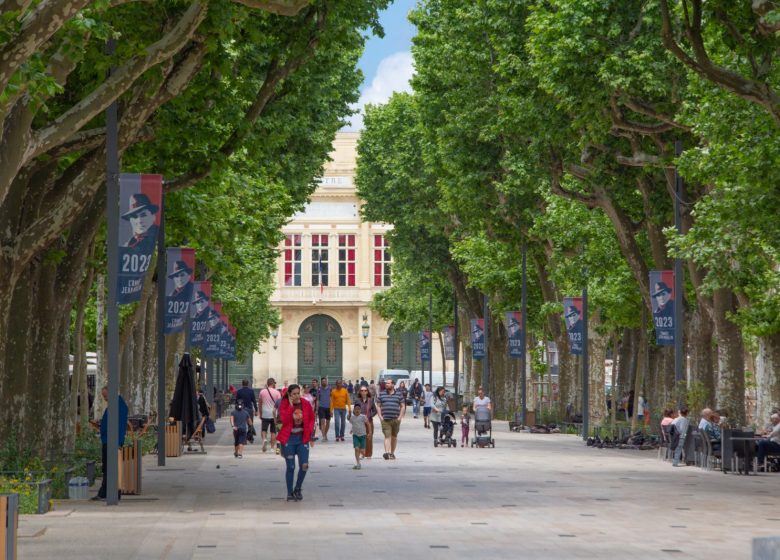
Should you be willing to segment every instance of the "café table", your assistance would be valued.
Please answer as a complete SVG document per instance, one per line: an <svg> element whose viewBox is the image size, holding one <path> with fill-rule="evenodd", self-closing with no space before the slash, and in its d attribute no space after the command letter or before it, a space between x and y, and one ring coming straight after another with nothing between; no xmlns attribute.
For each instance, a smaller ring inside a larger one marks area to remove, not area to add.
<svg viewBox="0 0 780 560"><path fill-rule="evenodd" d="M756 446L755 442L761 438L757 437L754 435L750 435L746 436L731 436L732 446L732 456L739 451L741 453L741 457L738 454L737 466L737 470L740 474L749 475L750 473L750 469L749 465L751 465L756 451ZM740 457L742 458L744 469L740 469L739 462Z"/></svg>

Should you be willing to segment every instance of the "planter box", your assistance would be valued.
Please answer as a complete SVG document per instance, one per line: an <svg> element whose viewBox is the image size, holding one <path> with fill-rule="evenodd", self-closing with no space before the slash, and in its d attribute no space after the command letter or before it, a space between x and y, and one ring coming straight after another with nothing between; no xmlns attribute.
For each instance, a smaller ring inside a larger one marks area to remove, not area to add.
<svg viewBox="0 0 780 560"><path fill-rule="evenodd" d="M165 443L165 457L176 457L181 456L183 451L182 447L182 429L181 422L178 421L166 426Z"/></svg>
<svg viewBox="0 0 780 560"><path fill-rule="evenodd" d="M18 517L18 494L2 494L0 497L0 554L6 560L16 560L17 556L17 539Z"/></svg>
<svg viewBox="0 0 780 560"><path fill-rule="evenodd" d="M137 439L131 447L124 447L118 450L118 488L124 494L130 494L137 495L141 494L142 464L141 450Z"/></svg>

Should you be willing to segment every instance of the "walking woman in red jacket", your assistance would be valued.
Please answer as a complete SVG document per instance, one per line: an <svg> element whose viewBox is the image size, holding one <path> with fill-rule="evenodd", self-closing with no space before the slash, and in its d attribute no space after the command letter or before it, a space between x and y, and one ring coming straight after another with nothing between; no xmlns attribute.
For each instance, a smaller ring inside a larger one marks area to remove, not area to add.
<svg viewBox="0 0 780 560"><path fill-rule="evenodd" d="M287 501L298 501L302 500L301 486L308 470L309 448L314 445L311 439L315 421L313 409L310 404L301 398L301 390L298 384L291 384L281 400L279 407L279 417L282 427L277 437L282 446L282 455L286 462L286 481L288 494ZM298 460L298 474L294 486L296 456Z"/></svg>

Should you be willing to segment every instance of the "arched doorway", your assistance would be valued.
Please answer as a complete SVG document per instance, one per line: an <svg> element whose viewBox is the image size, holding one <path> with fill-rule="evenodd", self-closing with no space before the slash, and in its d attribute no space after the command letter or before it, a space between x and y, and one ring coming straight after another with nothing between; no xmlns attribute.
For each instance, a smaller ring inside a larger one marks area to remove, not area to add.
<svg viewBox="0 0 780 560"><path fill-rule="evenodd" d="M400 332L391 324L388 330L387 369L404 369L408 371L416 370L420 370L421 366L419 346L419 333L415 332Z"/></svg>
<svg viewBox="0 0 780 560"><path fill-rule="evenodd" d="M321 314L317 314L309 317L303 322L299 330L298 353L298 380L302 383L310 383L311 379L326 376L331 383L342 377L342 331L336 320L329 316Z"/></svg>

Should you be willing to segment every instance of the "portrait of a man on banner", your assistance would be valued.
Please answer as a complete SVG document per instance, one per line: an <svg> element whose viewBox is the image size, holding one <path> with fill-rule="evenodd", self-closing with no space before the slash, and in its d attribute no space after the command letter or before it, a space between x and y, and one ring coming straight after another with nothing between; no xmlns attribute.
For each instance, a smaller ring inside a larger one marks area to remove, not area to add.
<svg viewBox="0 0 780 560"><path fill-rule="evenodd" d="M202 346L208 322L210 297L211 293L211 283L207 281L198 281L193 283L193 293L190 308L190 344L196 346Z"/></svg>
<svg viewBox="0 0 780 560"><path fill-rule="evenodd" d="M431 335L430 331L423 330L419 332L420 348L420 357L421 361L427 362L431 360Z"/></svg>
<svg viewBox="0 0 780 560"><path fill-rule="evenodd" d="M522 312L518 311L507 311L506 313L509 355L512 357L522 357L523 353L522 318Z"/></svg>
<svg viewBox="0 0 780 560"><path fill-rule="evenodd" d="M485 342L484 323L484 319L472 319L471 322L472 358L476 360L484 359L485 355Z"/></svg>
<svg viewBox="0 0 780 560"><path fill-rule="evenodd" d="M582 312L582 297L566 297L563 302L564 310L564 318L570 344L570 353L576 355L581 355L583 352L583 335Z"/></svg>
<svg viewBox="0 0 780 560"><path fill-rule="evenodd" d="M674 283L674 271L670 270L663 271L651 271L649 275L651 290L651 303L653 314L653 319L656 335L656 344L661 345L674 345L675 337L674 308L675 304Z"/></svg>
<svg viewBox="0 0 780 560"><path fill-rule="evenodd" d="M119 235L119 269L117 273L117 300L120 305L139 301L143 286L144 277L150 267L156 246L162 208L162 175L120 174Z"/></svg>
<svg viewBox="0 0 780 560"><path fill-rule="evenodd" d="M190 304L192 300L193 288L193 272L195 264L195 250L190 248L167 248L167 276L166 287L165 334L170 334L181 331L190 313Z"/></svg>
<svg viewBox="0 0 780 560"><path fill-rule="evenodd" d="M455 357L455 329L454 325L448 325L443 330L443 337L445 360L453 360Z"/></svg>

